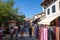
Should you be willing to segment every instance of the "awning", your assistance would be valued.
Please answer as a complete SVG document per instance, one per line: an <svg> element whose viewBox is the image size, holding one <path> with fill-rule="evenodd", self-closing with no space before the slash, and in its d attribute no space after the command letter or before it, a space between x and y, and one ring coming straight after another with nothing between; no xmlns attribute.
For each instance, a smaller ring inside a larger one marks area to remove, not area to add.
<svg viewBox="0 0 60 40"><path fill-rule="evenodd" d="M51 21L55 20L58 16L59 18L59 15L55 16L47 17L46 18L39 22L37 23L40 24L50 25Z"/></svg>

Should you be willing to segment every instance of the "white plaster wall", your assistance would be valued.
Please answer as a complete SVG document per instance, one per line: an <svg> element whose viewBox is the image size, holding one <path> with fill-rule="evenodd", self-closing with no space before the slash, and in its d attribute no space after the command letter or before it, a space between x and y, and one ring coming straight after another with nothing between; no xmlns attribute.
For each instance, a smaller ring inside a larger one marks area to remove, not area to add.
<svg viewBox="0 0 60 40"><path fill-rule="evenodd" d="M58 0L52 4L47 8L46 9L46 17L52 17L50 16L60 15L59 4L59 2L60 0ZM55 5L56 11L57 12L52 13L52 6ZM50 9L50 14L48 16L47 12L47 9Z"/></svg>
<svg viewBox="0 0 60 40"><path fill-rule="evenodd" d="M39 17L35 16L34 19L37 19Z"/></svg>
<svg viewBox="0 0 60 40"><path fill-rule="evenodd" d="M60 0L57 0L59 1L60 1Z"/></svg>

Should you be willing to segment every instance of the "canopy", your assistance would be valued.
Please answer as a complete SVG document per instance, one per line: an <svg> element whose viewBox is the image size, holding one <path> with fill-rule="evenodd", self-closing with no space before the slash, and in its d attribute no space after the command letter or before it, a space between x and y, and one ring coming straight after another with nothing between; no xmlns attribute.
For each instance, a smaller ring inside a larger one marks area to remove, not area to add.
<svg viewBox="0 0 60 40"><path fill-rule="evenodd" d="M59 15L55 16L47 17L46 18L39 22L37 23L40 24L50 25L51 21L55 20L58 16L59 18Z"/></svg>

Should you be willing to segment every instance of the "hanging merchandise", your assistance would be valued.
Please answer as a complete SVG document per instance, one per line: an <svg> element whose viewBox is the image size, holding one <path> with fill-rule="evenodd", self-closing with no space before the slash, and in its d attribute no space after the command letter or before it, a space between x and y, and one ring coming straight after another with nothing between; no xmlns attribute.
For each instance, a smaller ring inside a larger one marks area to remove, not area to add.
<svg viewBox="0 0 60 40"><path fill-rule="evenodd" d="M46 28L44 28L43 32L44 30L44 40L48 40L48 29Z"/></svg>
<svg viewBox="0 0 60 40"><path fill-rule="evenodd" d="M56 36L54 30L54 28L53 27L49 27L48 30L48 40L56 40Z"/></svg>
<svg viewBox="0 0 60 40"><path fill-rule="evenodd" d="M40 27L39 30L39 40L60 40L60 27Z"/></svg>
<svg viewBox="0 0 60 40"><path fill-rule="evenodd" d="M45 39L43 37L43 27L41 30L40 36L40 40L41 40Z"/></svg>
<svg viewBox="0 0 60 40"><path fill-rule="evenodd" d="M40 32L41 34L40 30L40 26L39 28L38 39L39 40L40 40Z"/></svg>
<svg viewBox="0 0 60 40"><path fill-rule="evenodd" d="M38 36L39 40L41 39L42 28L40 26L39 28L39 35L38 33L39 37Z"/></svg>
<svg viewBox="0 0 60 40"><path fill-rule="evenodd" d="M59 40L60 40L60 26L59 28Z"/></svg>
<svg viewBox="0 0 60 40"><path fill-rule="evenodd" d="M56 40L59 40L59 27L56 27Z"/></svg>
<svg viewBox="0 0 60 40"><path fill-rule="evenodd" d="M39 29L40 34L39 32L40 37L39 35L39 40L48 40L48 29L43 27Z"/></svg>

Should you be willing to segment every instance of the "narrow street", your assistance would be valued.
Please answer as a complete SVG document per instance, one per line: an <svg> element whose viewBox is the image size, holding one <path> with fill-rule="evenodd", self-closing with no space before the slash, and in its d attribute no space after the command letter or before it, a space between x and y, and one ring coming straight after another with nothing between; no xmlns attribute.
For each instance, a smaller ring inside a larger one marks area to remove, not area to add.
<svg viewBox="0 0 60 40"><path fill-rule="evenodd" d="M24 37L20 37L19 35L18 39L17 39L14 37L13 36L13 40L37 40L39 40L33 37L26 36ZM9 37L4 37L3 40L9 40Z"/></svg>
<svg viewBox="0 0 60 40"><path fill-rule="evenodd" d="M24 36L22 38L19 34L17 39L14 35L13 40L38 40L38 39L32 36L32 38L31 36L30 38L28 33L24 33ZM3 40L9 40L9 36L5 36L7 37L3 37Z"/></svg>

